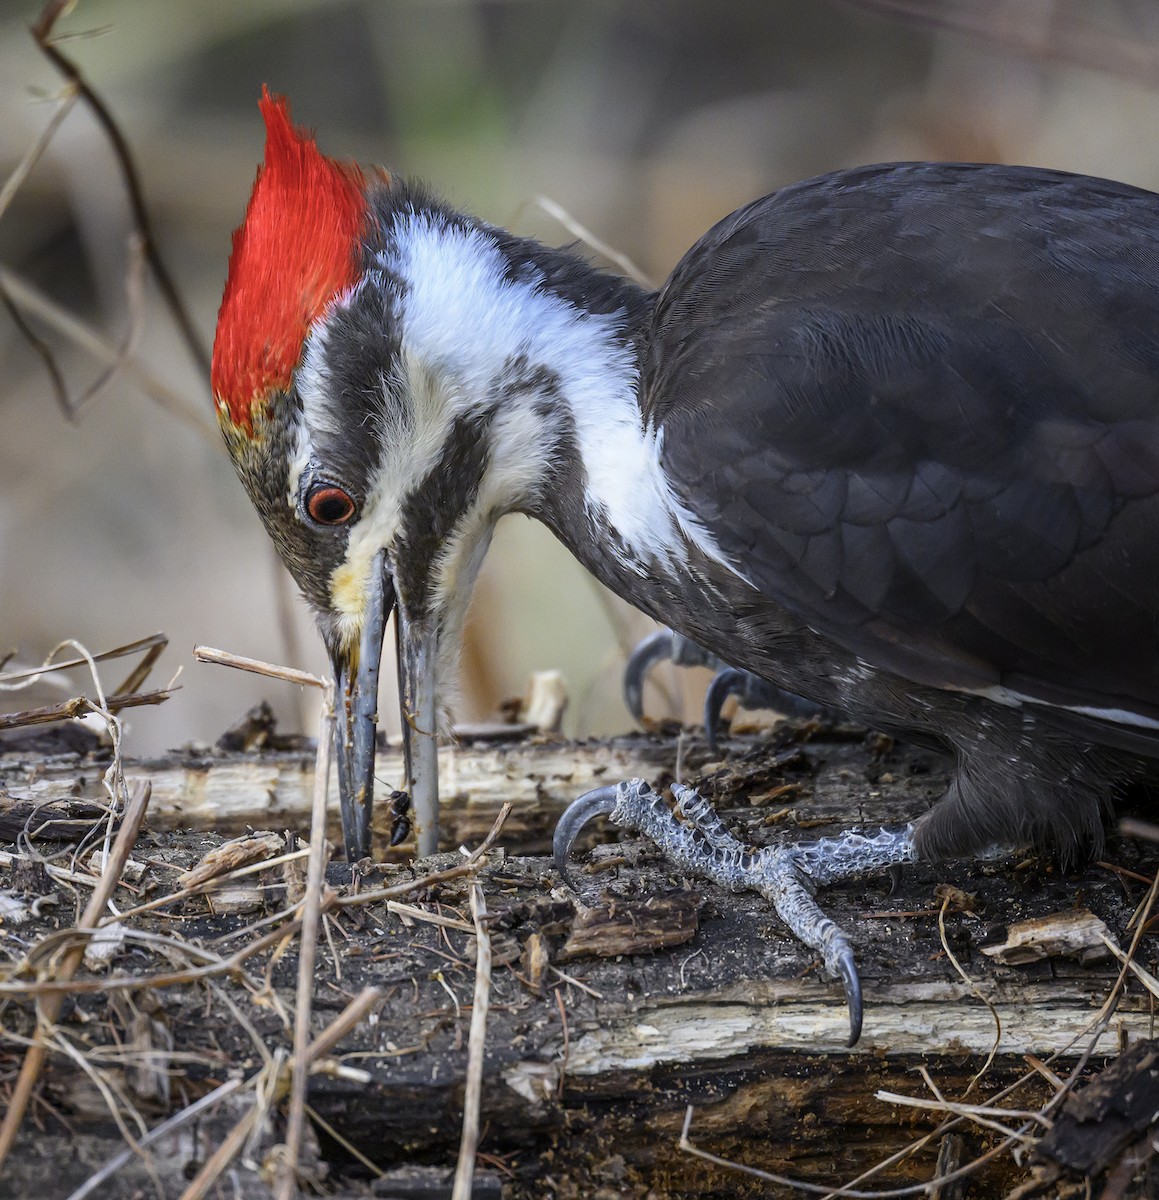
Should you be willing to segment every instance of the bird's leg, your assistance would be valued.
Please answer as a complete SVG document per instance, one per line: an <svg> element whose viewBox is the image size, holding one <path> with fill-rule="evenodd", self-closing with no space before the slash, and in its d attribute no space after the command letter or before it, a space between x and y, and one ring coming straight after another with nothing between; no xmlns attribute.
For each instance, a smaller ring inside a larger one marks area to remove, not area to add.
<svg viewBox="0 0 1159 1200"><path fill-rule="evenodd" d="M626 706L637 721L643 721L643 687L647 674L656 663L666 660L683 667L705 666L717 671L705 696L704 723L708 747L715 753L721 726L721 713L728 696L736 696L741 706L748 709L768 708L792 717L807 719L832 715L831 710L783 689L752 673L727 666L720 658L683 635L671 630L660 630L639 642L629 657L623 676L623 692Z"/></svg>
<svg viewBox="0 0 1159 1200"><path fill-rule="evenodd" d="M617 826L645 834L676 865L735 891L755 890L771 902L781 918L801 941L819 952L830 976L842 979L850 1014L850 1046L859 1039L862 1021L861 990L852 949L846 934L824 913L813 897L816 887L914 860L913 826L882 830L872 837L850 831L834 838L749 850L726 829L717 814L695 790L677 784L673 788L682 822L644 780L635 779L593 790L576 800L559 820L554 839L555 864L561 875L578 892L568 870L568 856L579 830L596 815L606 815Z"/></svg>

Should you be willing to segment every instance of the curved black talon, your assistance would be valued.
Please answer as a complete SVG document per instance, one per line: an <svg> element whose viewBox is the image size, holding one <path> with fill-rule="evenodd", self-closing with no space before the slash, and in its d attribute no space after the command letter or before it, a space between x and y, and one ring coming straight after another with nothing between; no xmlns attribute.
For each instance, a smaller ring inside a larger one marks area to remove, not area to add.
<svg viewBox="0 0 1159 1200"><path fill-rule="evenodd" d="M723 668L711 681L705 698L704 721L707 746L712 753L716 753L723 705L730 695L735 695L743 709L769 709L790 717L806 720L836 716L833 710L784 689L757 675L734 668Z"/></svg>
<svg viewBox="0 0 1159 1200"><path fill-rule="evenodd" d="M717 753L722 710L725 703L731 695L741 693L747 673L735 668L725 668L717 673L709 684L705 697L703 721L707 746L711 753Z"/></svg>
<svg viewBox="0 0 1159 1200"><path fill-rule="evenodd" d="M846 1046L853 1047L859 1040L862 1032L863 1010L861 986L852 950L844 949L838 960L838 969L843 985L850 1019L850 1036Z"/></svg>
<svg viewBox="0 0 1159 1200"><path fill-rule="evenodd" d="M580 890L568 867L568 861L574 842L584 827L596 817L609 815L616 809L620 785L606 785L587 792L572 802L559 818L553 837L553 853L556 870L568 886L578 894Z"/></svg>
<svg viewBox="0 0 1159 1200"><path fill-rule="evenodd" d="M625 704L633 718L638 722L643 722L643 687L647 674L656 663L673 658L674 652L673 640L674 636L671 630L659 630L642 640L635 646L626 663L622 685Z"/></svg>
<svg viewBox="0 0 1159 1200"><path fill-rule="evenodd" d="M716 669L722 666L721 660L689 638L672 630L662 629L650 635L637 644L628 659L623 676L623 694L626 706L637 722L643 722L643 687L647 673L660 661L670 661L675 665L684 667L705 666Z"/></svg>

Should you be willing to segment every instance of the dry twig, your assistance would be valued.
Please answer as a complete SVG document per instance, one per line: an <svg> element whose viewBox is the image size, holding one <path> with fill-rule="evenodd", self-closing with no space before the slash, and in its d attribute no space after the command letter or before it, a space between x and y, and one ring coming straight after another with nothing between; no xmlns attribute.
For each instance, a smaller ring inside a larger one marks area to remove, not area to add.
<svg viewBox="0 0 1159 1200"><path fill-rule="evenodd" d="M310 1021L313 1001L314 969L319 925L322 918L323 891L328 847L325 834L330 760L335 726L334 685L328 682L323 689L322 716L317 744L309 855L306 887L302 910L294 1033L293 1068L284 1157L279 1164L279 1175L275 1190L276 1200L291 1200L297 1189L296 1174L300 1155L305 1119L306 1090L310 1049Z"/></svg>
<svg viewBox="0 0 1159 1200"><path fill-rule="evenodd" d="M82 694L67 701L37 708L10 713L0 714L0 730L53 723L85 716L95 710L94 702ZM160 704L169 699L175 689L163 689L145 693L115 694L108 697L103 707L107 713L116 713L126 708Z"/></svg>
<svg viewBox="0 0 1159 1200"><path fill-rule="evenodd" d="M244 1082L239 1076L228 1080L152 1129L138 1140L136 1147L129 1146L115 1156L68 1196L66 1200L85 1200L129 1163L139 1151L202 1114L233 1092L244 1086Z"/></svg>

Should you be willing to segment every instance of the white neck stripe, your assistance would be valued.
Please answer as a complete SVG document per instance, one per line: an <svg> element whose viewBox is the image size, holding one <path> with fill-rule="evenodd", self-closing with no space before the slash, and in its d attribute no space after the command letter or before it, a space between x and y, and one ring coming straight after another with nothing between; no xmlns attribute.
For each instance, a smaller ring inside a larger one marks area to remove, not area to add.
<svg viewBox="0 0 1159 1200"><path fill-rule="evenodd" d="M591 522L611 525L618 536L625 565L643 573L652 562L685 558L687 538L723 562L713 542L674 498L659 463L659 434L642 426L637 396L638 378L634 348L619 336L626 315L585 313L541 286L534 277L508 278L508 262L485 230L450 224L434 214L420 212L401 215L390 232L381 266L406 284L398 309L403 354L450 378L447 393L454 398L447 422L460 412L496 400L505 375L517 361L552 372L571 417L587 479L586 505ZM535 488L545 476L547 445L500 438L494 456L512 487ZM527 495L512 497L514 508L527 501Z"/></svg>

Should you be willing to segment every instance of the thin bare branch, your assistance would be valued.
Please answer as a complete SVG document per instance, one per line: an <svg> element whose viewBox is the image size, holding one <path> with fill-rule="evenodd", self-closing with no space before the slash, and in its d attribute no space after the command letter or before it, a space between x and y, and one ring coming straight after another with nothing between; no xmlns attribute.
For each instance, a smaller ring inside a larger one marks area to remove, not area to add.
<svg viewBox="0 0 1159 1200"><path fill-rule="evenodd" d="M66 381L50 345L40 337L26 320L22 311L9 292L0 272L0 299L18 331L29 346L41 359L49 378L55 400L63 415L71 421L73 414Z"/></svg>
<svg viewBox="0 0 1159 1200"><path fill-rule="evenodd" d="M79 348L106 363L119 361L119 351L73 313L64 308L29 281L11 269L0 266L0 291L10 304L43 321ZM131 354L122 364L123 373L146 395L166 411L217 447L221 440L208 414L208 406L194 405L189 398L171 388L168 381Z"/></svg>
<svg viewBox="0 0 1159 1200"><path fill-rule="evenodd" d="M54 39L55 23L73 6L71 0L49 0L31 29L32 36L43 53L76 91L79 98L85 103L109 140L120 171L136 229L141 238L143 255L192 357L207 382L210 370L210 358L157 245L140 177L131 148L107 105L88 83L74 62L62 53Z"/></svg>
<svg viewBox="0 0 1159 1200"><path fill-rule="evenodd" d="M126 302L128 315L120 343L115 349L115 356L98 375L75 399L68 402L65 416L72 420L79 416L82 410L95 400L121 371L130 358L137 344L144 320L143 274L143 240L135 231L128 239L128 262L125 279Z"/></svg>
<svg viewBox="0 0 1159 1200"><path fill-rule="evenodd" d="M960 0L956 3L932 3L928 0L844 0L845 4L914 26L956 33L1029 58L1062 63L1093 69L1153 86L1159 81L1159 46L1144 39L1128 39L1099 31L1094 25L1056 18L1049 8L1023 2L997 5L991 0Z"/></svg>
<svg viewBox="0 0 1159 1200"><path fill-rule="evenodd" d="M58 99L52 115L39 136L32 144L0 190L0 217L2 217L17 192L42 157L60 125L77 100L77 90L70 84L66 84Z"/></svg>

